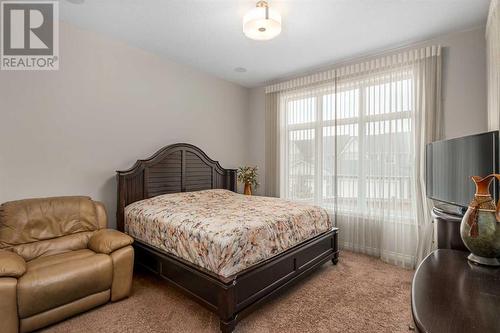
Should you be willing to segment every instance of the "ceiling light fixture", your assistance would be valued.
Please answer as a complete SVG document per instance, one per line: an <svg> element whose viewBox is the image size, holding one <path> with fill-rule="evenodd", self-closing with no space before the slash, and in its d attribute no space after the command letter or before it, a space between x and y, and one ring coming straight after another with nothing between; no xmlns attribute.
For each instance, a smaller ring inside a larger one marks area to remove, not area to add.
<svg viewBox="0 0 500 333"><path fill-rule="evenodd" d="M267 1L258 1L255 8L247 12L243 19L243 32L248 38L256 40L269 40L279 35L281 31L281 17L279 13L269 8Z"/></svg>

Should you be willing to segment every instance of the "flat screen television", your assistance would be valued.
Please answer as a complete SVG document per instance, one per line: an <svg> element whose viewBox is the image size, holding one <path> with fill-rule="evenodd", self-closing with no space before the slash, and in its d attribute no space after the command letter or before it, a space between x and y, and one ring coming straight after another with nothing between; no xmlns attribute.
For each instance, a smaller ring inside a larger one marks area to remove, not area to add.
<svg viewBox="0 0 500 333"><path fill-rule="evenodd" d="M426 190L428 198L444 203L460 207L467 207L474 195L476 189L470 176L486 176L492 173L498 173L498 131L494 131L485 133L429 143L426 147ZM498 197L498 185L496 181L490 190L496 200Z"/></svg>

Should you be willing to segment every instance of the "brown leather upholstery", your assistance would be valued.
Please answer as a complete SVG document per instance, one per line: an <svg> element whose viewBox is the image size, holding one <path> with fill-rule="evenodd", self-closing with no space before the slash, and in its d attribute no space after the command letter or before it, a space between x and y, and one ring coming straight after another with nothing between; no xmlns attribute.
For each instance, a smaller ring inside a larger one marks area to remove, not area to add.
<svg viewBox="0 0 500 333"><path fill-rule="evenodd" d="M44 256L34 260L28 262L28 267L30 271L40 268L47 267L57 264L65 260L80 260L80 259L92 256L96 253L88 249L83 249L81 250L73 251L60 254L56 255Z"/></svg>
<svg viewBox="0 0 500 333"><path fill-rule="evenodd" d="M53 256L58 258L49 261L42 257L28 263L28 271L18 281L17 292L19 317L25 318L99 292L110 289L113 277L113 269L111 257L107 255L97 254L89 250L79 250ZM39 260L44 260L43 264L36 263ZM86 256L80 255L86 251Z"/></svg>
<svg viewBox="0 0 500 333"><path fill-rule="evenodd" d="M43 240L50 239L85 231L94 231L100 228L97 219L97 211L94 203L89 197L56 197L54 198L21 200L4 203L0 207L0 248L4 248Z"/></svg>
<svg viewBox="0 0 500 333"><path fill-rule="evenodd" d="M19 332L18 331L19 320L17 310L17 301L16 296L17 278L0 278L0 315L1 313L0 332L13 333Z"/></svg>
<svg viewBox="0 0 500 333"><path fill-rule="evenodd" d="M33 260L40 257L53 255L70 251L74 251L83 249L87 249L88 241L95 232L82 232L48 240L19 245L18 245L9 249L16 253L28 261Z"/></svg>
<svg viewBox="0 0 500 333"><path fill-rule="evenodd" d="M131 246L132 238L117 231L107 229L107 218L105 209L102 203L95 202L87 197L58 197L54 198L23 200L5 203L0 206L0 312L2 319L0 323L0 333L30 332L109 301L116 301L128 296L131 288L134 252Z"/></svg>
<svg viewBox="0 0 500 333"><path fill-rule="evenodd" d="M93 250L93 251L98 253L109 254L114 251L129 245L133 243L133 239L131 237L116 230L110 229L103 229L94 233L90 239L88 245L89 249Z"/></svg>
<svg viewBox="0 0 500 333"><path fill-rule="evenodd" d="M127 246L111 253L111 257L113 262L114 272L114 276L112 285L111 290L111 301L117 301L129 296L131 289L132 285L132 281L134 257L134 252L132 246Z"/></svg>
<svg viewBox="0 0 500 333"><path fill-rule="evenodd" d="M97 306L107 303L110 298L110 291L108 290L95 294L86 297L36 315L20 320L20 332L23 333L30 332L41 328L59 321L63 318L67 318L77 314L91 309Z"/></svg>
<svg viewBox="0 0 500 333"><path fill-rule="evenodd" d="M99 229L102 229L107 228L107 214L106 209L103 203L99 202L94 202L95 204L97 216L98 223Z"/></svg>
<svg viewBox="0 0 500 333"><path fill-rule="evenodd" d="M7 251L0 250L0 277L13 277L17 278L21 276L25 273L26 269L26 264L23 258L15 253Z"/></svg>

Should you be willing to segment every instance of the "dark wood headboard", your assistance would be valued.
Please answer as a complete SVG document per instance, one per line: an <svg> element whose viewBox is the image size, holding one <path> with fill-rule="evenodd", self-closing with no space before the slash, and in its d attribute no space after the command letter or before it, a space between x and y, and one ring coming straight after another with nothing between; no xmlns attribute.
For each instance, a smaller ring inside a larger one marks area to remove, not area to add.
<svg viewBox="0 0 500 333"><path fill-rule="evenodd" d="M117 171L118 185L117 224L118 230L123 231L124 227L124 210L126 206L134 202L163 194L212 189L227 189L236 192L236 170L222 168L219 162L212 160L199 148L190 144L178 143L163 148L147 159L137 161L132 168L124 171Z"/></svg>

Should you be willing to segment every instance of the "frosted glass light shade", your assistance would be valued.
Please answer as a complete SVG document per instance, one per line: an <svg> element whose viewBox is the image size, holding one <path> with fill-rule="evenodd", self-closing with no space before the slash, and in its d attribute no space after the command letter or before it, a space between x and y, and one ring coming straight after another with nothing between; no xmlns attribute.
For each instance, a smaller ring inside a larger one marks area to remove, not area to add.
<svg viewBox="0 0 500 333"><path fill-rule="evenodd" d="M279 35L281 31L281 17L279 13L265 6L259 6L249 11L243 18L243 32L248 38L256 40L269 40Z"/></svg>

